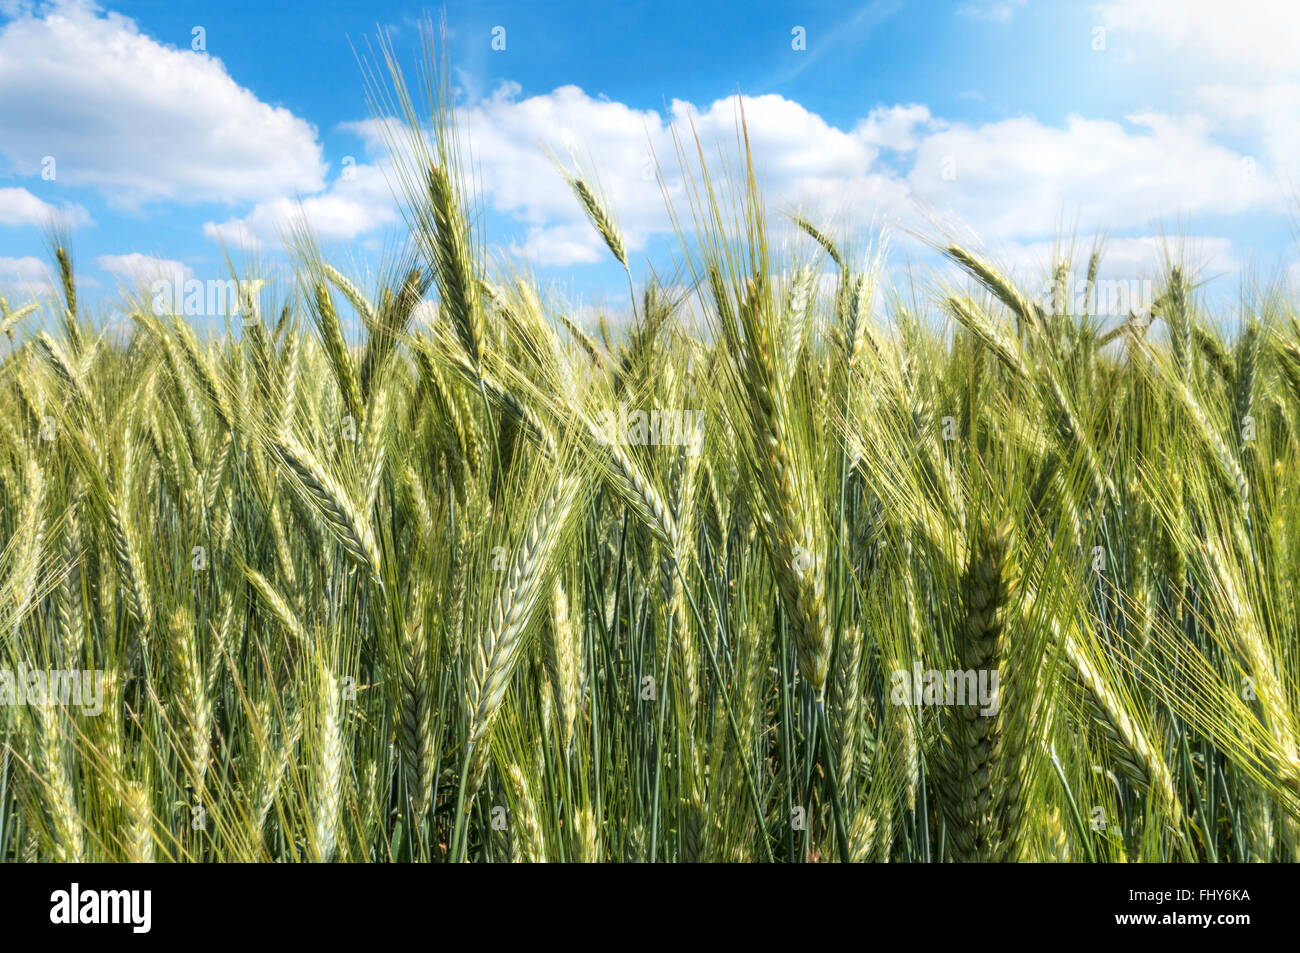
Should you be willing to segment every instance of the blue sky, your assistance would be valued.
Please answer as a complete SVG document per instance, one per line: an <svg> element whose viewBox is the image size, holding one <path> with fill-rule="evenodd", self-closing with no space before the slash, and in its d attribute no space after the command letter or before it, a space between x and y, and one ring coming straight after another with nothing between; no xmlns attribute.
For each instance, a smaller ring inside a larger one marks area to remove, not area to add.
<svg viewBox="0 0 1300 953"><path fill-rule="evenodd" d="M1075 230L1085 248L1098 228L1109 235L1108 271L1119 278L1143 277L1161 261L1162 235L1185 237L1188 254L1222 285L1235 285L1240 273L1295 272L1294 200L1300 179L1300 59L1291 51L1300 16L1292 2L1210 0L874 2L864 3L450 3L445 7L457 101L473 153L487 244L573 294L616 308L626 301L626 287L543 152L574 153L593 167L626 232L641 276L648 264L667 269L672 232L647 157L671 154L671 132L692 118L706 142L734 135L736 93L742 94L759 165L776 211L798 208L844 232L885 225L898 257L925 253L909 236L930 215L960 226L1027 281L1049 263L1055 235ZM44 288L48 270L43 227L56 215L70 231L86 296L110 301L120 282L180 269L198 278L223 278L223 247L255 246L264 262L281 261L280 240L289 219L302 214L333 257L364 280L402 233L386 150L368 110L357 51L384 28L408 71L420 61L420 22L444 8L397 3L319 2L307 9L246 2L32 3L0 0L0 292L12 300ZM492 48L495 29L503 28L505 50ZM668 166L669 191L681 183Z"/></svg>

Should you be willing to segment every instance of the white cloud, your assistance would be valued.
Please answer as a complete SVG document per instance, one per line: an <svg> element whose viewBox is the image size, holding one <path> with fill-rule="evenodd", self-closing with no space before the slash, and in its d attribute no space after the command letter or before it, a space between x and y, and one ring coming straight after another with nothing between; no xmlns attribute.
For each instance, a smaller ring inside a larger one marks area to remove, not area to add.
<svg viewBox="0 0 1300 953"><path fill-rule="evenodd" d="M1296 37L1300 35L1300 5L1291 0L1239 0L1230 3L1223 0L1112 0L1095 6L1103 25L1111 30L1153 35L1169 50L1189 60L1206 59L1253 74L1274 73L1296 73L1300 66L1296 53ZM1139 47L1144 45L1136 40L1128 46Z"/></svg>
<svg viewBox="0 0 1300 953"><path fill-rule="evenodd" d="M98 256L95 261L98 266L108 272L133 283L148 282L161 278L171 280L179 273L187 278L192 275L192 270L182 262L133 252L119 255L107 254Z"/></svg>
<svg viewBox="0 0 1300 953"><path fill-rule="evenodd" d="M22 301L14 299L13 295L28 296L37 296L45 294L53 289L49 270L45 262L33 256L13 257L0 256L0 286L10 298L11 305L21 305Z"/></svg>
<svg viewBox="0 0 1300 953"><path fill-rule="evenodd" d="M547 153L550 149L567 164L572 156L593 173L604 202L612 209L632 251L642 250L653 236L669 233L672 227L656 172L657 160L680 215L689 216L672 132L689 137L692 120L708 155L715 156L719 145L734 152L739 114L735 97L719 100L703 109L675 100L666 115L591 96L575 86L561 87L550 93L519 99L517 85L505 84L497 93L460 113L479 195L494 212L520 223L524 231L511 247L538 266L594 263L609 255ZM745 118L766 191L776 209L796 206L851 208L862 215L895 214L906 210L906 189L896 176L877 161L881 148L904 149L914 146L916 130L930 118L923 106L880 107L850 133L835 128L797 103L774 94L744 100ZM260 203L249 214L204 226L209 238L243 244L272 243L302 214L321 239L348 240L400 220L389 182L395 180L394 161L378 121L368 120L343 125L360 136L378 157L373 163L353 165L350 179L338 178L327 190L298 202L282 198Z"/></svg>
<svg viewBox="0 0 1300 953"><path fill-rule="evenodd" d="M0 154L19 175L37 174L44 156L54 156L58 183L98 188L118 203L133 204L150 200L237 202L321 189L325 167L314 128L285 108L268 105L233 80L220 60L207 54L172 48L140 33L131 18L101 10L87 0L64 0L22 13L0 29Z"/></svg>
<svg viewBox="0 0 1300 953"><path fill-rule="evenodd" d="M968 225L988 244L1024 245L1073 227L1085 235L1095 230L1132 231L1163 221L1276 207L1282 192L1272 152L1252 158L1216 140L1217 126L1202 116L1141 113L1116 121L1070 117L1062 129L1025 116L978 125L940 121L920 104L878 106L846 132L790 99L769 95L744 100L744 114L762 188L773 213L799 208L823 223L924 225L923 213ZM664 114L592 97L573 85L523 99L513 85L459 113L481 202L520 229L506 240L510 251L539 267L608 262L608 252L548 157L547 149L595 171L599 193L617 217L632 253L673 229L664 202L665 188L687 227L691 215L673 134L681 135L690 162L694 162L693 129L714 169L719 152L736 156L738 105L734 96L702 107L675 100ZM300 209L324 238L352 239L398 219L388 183L394 165L377 122L348 123L378 158L301 204L282 199L261 203L248 216L206 226L213 238L244 234L271 242ZM1116 239L1115 255L1136 239ZM664 186L655 178L657 159Z"/></svg>
<svg viewBox="0 0 1300 953"><path fill-rule="evenodd" d="M540 266L556 265L589 264L601 261L608 253L600 239L593 234L592 226L585 222L529 228L524 241L511 243L511 253L525 257L529 261Z"/></svg>
<svg viewBox="0 0 1300 953"><path fill-rule="evenodd" d="M1068 263L1065 284L1066 303L1074 313L1089 313L1102 320L1122 320L1132 312L1147 314L1164 287L1171 265L1183 267L1211 311L1231 312L1237 305L1238 276L1245 266L1241 255L1230 239L1213 235L1163 235L1157 234L1105 239L1096 281L1090 292L1087 278L1093 246L1092 237L1074 241L998 242L979 249L998 269L1009 276L1027 296L1047 309L1058 296L1056 269L1060 263ZM937 274L941 282L969 288L978 295L986 294L971 277L945 260L938 263ZM891 270L894 279L906 283L910 275L896 265Z"/></svg>
<svg viewBox="0 0 1300 953"><path fill-rule="evenodd" d="M773 95L744 100L744 114L760 180L776 208L789 204L808 205L827 214L833 208L850 209L861 218L898 216L908 209L906 189L892 168L879 161L879 143L884 129L867 125L852 132L841 131L795 102ZM674 103L674 119L684 134L688 135L687 118L691 116L709 155L720 144L729 144L735 152L737 105L734 97L716 102L707 110L697 114L686 104Z"/></svg>
<svg viewBox="0 0 1300 953"><path fill-rule="evenodd" d="M1162 273L1166 263L1185 264L1193 274L1206 276L1237 271L1243 264L1239 254L1229 239L1219 236L1197 235L1172 237L1150 236L1109 240L1104 244L1102 277L1128 278Z"/></svg>
<svg viewBox="0 0 1300 953"><path fill-rule="evenodd" d="M1214 139L1214 127L1204 118L1143 113L1119 122L1071 117L1062 129L1025 117L978 125L942 122L921 104L876 107L849 131L838 129L796 102L772 94L744 100L744 114L761 184L773 212L799 207L825 222L919 225L918 207L963 222L994 243L1034 241L1072 224L1083 231L1141 229L1156 220L1201 215L1228 215L1275 204L1282 193L1268 159L1255 161ZM676 130L692 155L691 122L711 165L720 151L737 154L737 102L733 96L700 108L675 100L665 115L591 97L576 87L563 87L548 94L519 99L510 87L462 114L482 195L494 211L520 222L526 231L514 247L540 266L598 262L608 254L544 152L546 146L563 156L571 150L598 174L600 191L619 219L631 251L642 250L651 237L671 230L651 156L658 158L668 191L683 219L690 219L673 139ZM374 123L355 126L377 151L383 144Z"/></svg>
<svg viewBox="0 0 1300 953"><path fill-rule="evenodd" d="M296 198L279 197L257 203L249 213L221 222L207 222L204 227L205 236L232 246L277 245L291 227L304 220L317 237L326 241L347 241L399 221L398 208L385 174L386 166L358 163L348 166L346 174L337 178L322 193Z"/></svg>
<svg viewBox="0 0 1300 953"><path fill-rule="evenodd" d="M840 129L793 100L774 94L745 99L744 113L764 194L773 214L799 207L821 222L922 224L916 206L967 224L991 244L1032 250L1056 230L1138 230L1155 219L1277 210L1300 179L1300 66L1292 38L1300 33L1300 4L1254 0L1128 0L1093 4L1098 20L1130 46L1209 65L1211 81L1190 93L1188 114L1134 113L1122 121L1074 116L1060 128L1026 116L982 124L945 122L923 104L878 105L850 127ZM391 189L393 161L373 121L343 124L361 137L371 155L328 182L316 131L286 109L269 105L236 83L216 57L170 47L140 33L133 21L83 0L62 0L39 6L0 0L13 19L0 28L0 159L19 175L33 175L47 154L57 159L57 184L95 187L116 203L214 201L240 205L227 219L206 222L205 235L232 245L277 244L299 217L324 241L364 241L401 220ZM518 225L506 243L540 267L605 262L609 254L545 152L578 156L618 219L633 253L672 230L664 188L689 228L690 212L673 134L694 162L693 130L714 170L719 152L736 157L739 108L735 96L698 106L675 99L664 113L592 96L574 85L523 98L518 84L503 84L495 94L459 111L481 200L494 214ZM0 189L0 224L38 224L57 214L74 224L90 221L82 206L52 204L22 187ZM101 266L121 276L179 263L134 254L102 256ZM957 12L993 20L1009 18L1025 0L970 0ZM46 276L38 259L0 259L15 274ZM1112 258L1149 251L1142 238L1112 241ZM1205 238L1215 260L1237 262L1225 240Z"/></svg>
<svg viewBox="0 0 1300 953"><path fill-rule="evenodd" d="M691 216L673 134L681 135L688 156L693 155L692 124L711 162L721 150L735 154L739 115L737 98L731 96L701 108L677 99L665 114L592 97L576 86L561 87L548 94L519 99L517 87L508 86L460 115L472 153L477 188L494 211L523 223L527 234L514 246L538 266L597 262L609 254L546 152L551 150L567 164L575 157L584 169L593 170L600 196L616 216L631 251L641 251L653 237L673 230L664 199L665 188L683 218ZM878 161L880 148L906 149L917 126L929 119L928 110L912 106L876 110L855 131L841 131L795 102L774 94L744 100L744 117L764 189L774 209L809 207L831 211L850 207L863 217L896 215L906 210L906 189L896 175ZM376 149L383 141L374 122L355 126Z"/></svg>
<svg viewBox="0 0 1300 953"><path fill-rule="evenodd" d="M1257 84L1220 84L1201 86L1195 96L1219 129L1258 145L1258 155L1252 157L1258 165L1270 166L1276 175L1291 188L1300 180L1300 125L1295 121L1300 112L1300 82L1278 82Z"/></svg>
<svg viewBox="0 0 1300 953"><path fill-rule="evenodd" d="M1144 235L1135 237L1109 238L1104 240L1098 278L1125 281L1162 277L1170 263L1184 265L1194 274L1208 276L1240 270L1242 262L1231 241L1225 237L1207 235L1185 236ZM1059 259L1070 258L1072 275L1081 279L1086 276L1093 241L1090 237L1075 242L1072 247L1053 240L1003 243L987 250L1002 268L1006 269L1027 286L1050 278Z"/></svg>
<svg viewBox="0 0 1300 953"><path fill-rule="evenodd" d="M1176 91L1189 96L1189 108L1213 124L1214 132L1247 144L1250 158L1292 189L1300 175L1300 131L1295 120L1300 108L1300 56L1296 55L1296 37L1300 35L1300 5L1291 0L1240 0L1231 4L1218 0L1127 0L1095 4L1098 18L1129 51L1138 50L1155 63L1167 61L1171 70L1178 73L1195 63L1193 87Z"/></svg>
<svg viewBox="0 0 1300 953"><path fill-rule="evenodd" d="M84 208L78 205L55 206L39 198L24 188L0 188L0 225L35 225L42 226L52 223L66 228L90 224L90 217Z"/></svg>
<svg viewBox="0 0 1300 953"><path fill-rule="evenodd" d="M1205 120L1138 113L1123 123L1071 117L1063 130L1026 117L976 126L956 124L927 136L918 146L908 180L914 195L942 217L955 216L992 241L1049 235L1054 225L1075 222L1083 230L1131 228L1168 215L1234 214L1276 199L1281 194L1264 167L1251 170L1240 154L1211 140Z"/></svg>
<svg viewBox="0 0 1300 953"><path fill-rule="evenodd" d="M925 105L911 104L886 107L882 106L874 108L855 128L855 134L867 144L895 151L909 151L915 149L924 127L932 125L930 110Z"/></svg>
<svg viewBox="0 0 1300 953"><path fill-rule="evenodd" d="M32 256L22 257L0 257L0 279L12 281L34 281L43 280L47 277L48 271L46 264L40 259Z"/></svg>
<svg viewBox="0 0 1300 953"><path fill-rule="evenodd" d="M1277 146L1249 156L1215 138L1231 109L1220 104L1216 122L1202 116L1136 113L1119 122L1071 116L1061 128L1023 117L976 125L943 121L922 104L877 106L849 130L839 129L793 100L768 94L744 100L744 117L764 193L774 214L800 207L819 221L925 226L920 210L969 225L988 243L1031 243L1065 229L1135 231L1157 221L1278 207L1286 172L1274 157L1291 148L1288 131L1276 130ZM619 221L632 253L673 229L664 202L665 189L688 228L690 212L674 139L677 132L693 163L692 129L700 136L706 159L715 170L718 153L736 156L738 103L734 96L700 107L678 100L664 114L589 95L575 85L521 99L518 86L508 84L458 115L480 199L493 212L518 226L505 244L537 267L608 262L608 253L546 153L575 157L596 175L598 190ZM390 188L394 161L377 121L344 124L361 137L374 158L300 203L282 197L259 203L249 214L205 226L210 237L274 243L300 213L324 239L352 240L399 220ZM656 179L656 159L665 184Z"/></svg>

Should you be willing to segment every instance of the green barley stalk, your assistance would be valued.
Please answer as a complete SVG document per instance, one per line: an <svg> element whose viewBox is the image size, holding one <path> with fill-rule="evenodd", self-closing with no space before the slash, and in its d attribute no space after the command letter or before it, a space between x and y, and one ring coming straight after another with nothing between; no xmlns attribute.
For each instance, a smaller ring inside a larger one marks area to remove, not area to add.
<svg viewBox="0 0 1300 953"><path fill-rule="evenodd" d="M488 761L488 737L520 658L531 617L542 592L544 580L578 488L572 480L563 479L545 498L524 536L516 544L510 563L494 592L485 623L478 638L471 642L463 699L467 720L467 732L451 855L453 859L462 859L465 813L481 785Z"/></svg>
<svg viewBox="0 0 1300 953"><path fill-rule="evenodd" d="M351 557L377 580L380 576L381 557L368 520L343 487L298 439L285 431L271 435L270 447L292 474L307 499L319 512Z"/></svg>

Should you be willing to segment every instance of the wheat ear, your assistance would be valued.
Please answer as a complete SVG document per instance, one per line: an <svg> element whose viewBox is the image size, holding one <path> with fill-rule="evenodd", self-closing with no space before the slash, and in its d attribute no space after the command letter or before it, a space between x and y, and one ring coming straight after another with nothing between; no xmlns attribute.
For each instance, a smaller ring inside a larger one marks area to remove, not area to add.
<svg viewBox="0 0 1300 953"><path fill-rule="evenodd" d="M425 646L422 627L414 623L408 623L401 648L400 669L401 693L399 697L399 741L406 774L412 811L418 823L428 812L432 798L435 760L432 700L429 695Z"/></svg>
<svg viewBox="0 0 1300 953"><path fill-rule="evenodd" d="M348 553L376 579L380 578L381 558L368 520L343 488L299 441L287 432L280 432L271 437L271 445L279 457L292 472L308 498L317 507Z"/></svg>
<svg viewBox="0 0 1300 953"><path fill-rule="evenodd" d="M316 659L317 705L317 734L312 750L315 756L315 796L313 820L313 843L318 861L327 862L334 856L337 846L342 788L343 752L340 704L341 699L338 680L323 654Z"/></svg>
<svg viewBox="0 0 1300 953"><path fill-rule="evenodd" d="M494 593L485 627L473 644L473 652L467 672L465 703L468 718L466 798L471 799L481 783L487 763L488 748L487 739L518 663L529 621L540 595L544 575L573 501L575 486L564 479L547 498L524 536L516 545L514 557Z"/></svg>
<svg viewBox="0 0 1300 953"><path fill-rule="evenodd" d="M1002 859L1013 833L1002 829L1003 740L999 714L983 715L977 706L963 705L954 709L941 784L944 811L954 860L981 861ZM972 556L963 581L965 618L959 634L958 661L963 670L987 673L996 670L1006 651L1006 616L1015 580L1011 562L1011 533L1009 525L982 524L977 531Z"/></svg>

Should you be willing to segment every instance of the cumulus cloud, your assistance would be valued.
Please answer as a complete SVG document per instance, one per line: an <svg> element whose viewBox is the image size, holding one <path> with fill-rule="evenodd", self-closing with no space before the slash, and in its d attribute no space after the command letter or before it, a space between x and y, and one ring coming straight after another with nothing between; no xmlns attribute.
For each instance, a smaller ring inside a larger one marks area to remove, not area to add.
<svg viewBox="0 0 1300 953"><path fill-rule="evenodd" d="M97 188L114 201L128 205L153 200L233 203L321 189L326 169L314 128L285 108L270 106L231 78L221 60L204 53L171 47L141 33L131 18L102 10L88 0L64 0L23 10L0 30L0 153L17 175L36 175L46 155L54 158L59 183Z"/></svg>
<svg viewBox="0 0 1300 953"><path fill-rule="evenodd" d="M522 232L511 247L539 266L593 263L608 255L551 158L584 167L617 217L632 252L643 249L651 238L672 231L663 193L684 204L684 174L677 161L674 135L690 137L692 123L710 157L720 146L734 152L740 115L737 97L723 98L703 108L677 99L665 114L591 96L574 85L520 99L518 86L508 83L488 98L457 114L472 154L473 186L491 210L520 224ZM849 207L866 216L894 216L907 209L906 185L878 160L882 149L900 150L914 147L916 131L930 120L925 107L905 106L876 109L855 130L841 131L791 99L770 95L745 99L743 112L766 192L777 207L812 206L833 211ZM375 160L355 166L320 193L300 199L278 198L261 203L247 214L204 226L209 237L230 243L273 243L301 216L322 239L349 240L400 220L391 186L402 157L394 157L378 120L367 120L343 125L362 139Z"/></svg>
<svg viewBox="0 0 1300 953"><path fill-rule="evenodd" d="M855 134L867 144L883 149L897 151L913 151L918 144L922 132L933 124L930 110L925 105L911 104L875 107L855 128Z"/></svg>
<svg viewBox="0 0 1300 953"><path fill-rule="evenodd" d="M1157 234L1107 238L1103 243L1097 280L1089 296L1087 277L1093 245L1091 237L1071 243L1054 240L996 242L982 249L998 269L1009 275L1029 297L1047 308L1057 296L1056 267L1063 262L1070 265L1064 277L1067 302L1077 314L1086 311L1101 319L1124 319L1132 312L1146 314L1163 289L1170 265L1180 265L1201 288L1212 310L1234 305L1238 288L1235 280L1221 281L1216 279L1237 274L1247 265L1241 253L1229 238L1213 235L1169 235ZM945 279L961 281L982 294L974 280L945 265L943 272ZM906 281L906 273L895 268L895 277Z"/></svg>
<svg viewBox="0 0 1300 953"><path fill-rule="evenodd" d="M1112 0L1094 5L1103 25L1112 30L1130 32L1141 36L1129 46L1137 47L1148 39L1156 39L1166 50L1190 59L1206 60L1250 74L1296 74L1300 69L1295 50L1295 38L1300 35L1300 6L1290 0L1250 0L1228 4L1220 0Z"/></svg>
<svg viewBox="0 0 1300 953"><path fill-rule="evenodd" d="M78 205L66 205L56 206L44 201L24 188L0 188L0 225L33 225L44 226L51 223L64 227L82 226L90 223L90 217L84 208Z"/></svg>
<svg viewBox="0 0 1300 953"><path fill-rule="evenodd" d="M1241 256L1228 238L1210 235L1143 235L1105 239L1097 277L1108 280L1129 281L1161 277L1169 264L1181 264L1194 274L1209 277L1242 268ZM1029 288L1050 280L1055 266L1063 259L1070 259L1072 276L1082 281L1086 277L1088 262L1093 246L1091 238L1069 245L1053 240L1002 243L990 250L1000 267L1013 274Z"/></svg>
<svg viewBox="0 0 1300 953"><path fill-rule="evenodd" d="M472 149L476 189L492 210L522 224L525 233L512 247L540 266L597 262L608 255L551 158L586 171L617 218L631 251L641 251L652 238L672 231L665 191L683 217L690 216L686 201L686 174L679 163L675 134L693 154L692 134L698 134L708 158L736 150L740 109L737 97L723 98L703 107L675 99L665 114L591 96L576 86L564 86L549 93L519 99L518 86L508 85L458 116ZM850 207L859 215L884 219L907 210L906 185L879 159L882 149L904 150L914 145L916 130L930 119L924 107L906 106L878 109L851 131L840 130L796 102L774 94L744 99L744 117L764 189L774 208L813 207L831 214ZM375 121L352 126L378 152L386 142Z"/></svg>
<svg viewBox="0 0 1300 953"><path fill-rule="evenodd" d="M1221 131L1257 145L1258 156L1251 156L1257 165L1267 165L1284 183L1293 188L1300 180L1300 126L1294 119L1300 112L1300 82L1269 82L1256 84L1213 84L1199 87L1196 92L1197 103Z"/></svg>
<svg viewBox="0 0 1300 953"><path fill-rule="evenodd" d="M390 185L391 168L386 164L350 163L328 188L316 194L292 198L282 196L256 203L249 213L220 222L207 222L204 227L205 236L231 246L254 247L279 244L288 230L303 221L319 239L330 241L348 241L398 221L398 210Z"/></svg>
<svg viewBox="0 0 1300 953"><path fill-rule="evenodd" d="M1071 116L1061 128L1026 116L981 124L944 122L920 104L878 106L850 129L839 129L798 103L775 94L745 99L744 114L763 188L774 210L806 209L827 222L851 215L854 223L921 225L919 210L964 222L988 241L1025 242L1049 236L1058 228L1126 230L1175 217L1232 214L1276 204L1285 186L1284 170L1270 155L1247 155L1220 142L1216 122L1196 114L1135 113L1118 122ZM690 217L673 137L699 134L707 158L737 151L738 104L734 96L700 107L678 100L663 114L593 97L572 86L521 99L513 86L462 112L479 190L490 208L523 226L514 248L539 266L599 262L607 253L547 155L548 148L567 162L570 153L597 173L600 191L618 217L632 251L642 250L653 236L671 231L663 191ZM373 121L353 127L380 154L384 140ZM1292 134L1278 129L1279 152Z"/></svg>
<svg viewBox="0 0 1300 953"><path fill-rule="evenodd" d="M1300 110L1300 59L1295 52L1295 37L1300 34L1300 6L1290 0L1253 0L1229 5L1216 0L1108 0L1093 7L1102 24L1119 36L1126 47L1158 63L1163 56L1173 65L1198 63L1198 74L1208 79L1177 92L1185 94L1190 112L1205 119L1218 137L1245 144L1244 165L1249 174L1269 175L1292 193L1300 177L1300 133L1294 118Z"/></svg>
<svg viewBox="0 0 1300 953"><path fill-rule="evenodd" d="M1295 147L1294 134L1278 129L1275 147L1258 156L1240 153L1217 138L1223 121L1192 114L1135 113L1118 122L1072 116L1059 128L1026 116L981 124L955 123L936 118L924 104L877 106L849 129L838 128L791 99L770 95L744 99L744 116L764 192L774 212L803 209L821 221L923 226L925 213L967 224L986 242L1024 244L1048 237L1060 228L1130 230L1175 217L1226 215L1276 205L1285 184L1284 168L1274 157ZM672 229L664 192L685 220L690 216L675 134L693 157L692 134L699 134L707 160L737 151L738 102L734 96L701 106L676 99L663 113L595 97L572 85L527 98L512 84L458 114L471 155L477 197L488 209L517 226L506 245L538 267L607 262L608 254L550 157L594 171L597 189L615 214L633 253ZM249 214L206 226L211 237L271 242L300 214L326 239L351 240L400 219L391 191L395 159L377 121L369 120L345 126L363 140L371 160L300 203L283 197L258 204ZM1239 103L1243 123L1255 116ZM1222 118L1231 112L1226 101L1216 109Z"/></svg>
<svg viewBox="0 0 1300 953"><path fill-rule="evenodd" d="M1132 0L1094 4L1098 22L1154 49L1225 65L1212 83L1189 92L1186 113L1134 113L1121 120L1073 116L1059 126L1025 116L984 123L948 122L920 103L876 105L853 124L839 128L792 99L770 94L744 100L744 115L762 187L774 213L799 209L824 222L923 225L925 211L964 222L989 242L1029 246L1060 228L1134 230L1170 216L1223 216L1282 205L1279 200L1300 178L1300 134L1291 119L1300 109L1300 83L1287 25L1300 26L1300 6L1251 2L1225 9L1210 0ZM402 219L394 195L395 159L374 121L342 124L365 146L365 161L344 163L343 174L329 178L315 129L285 109L271 106L235 82L218 59L145 37L130 19L81 0L60 0L46 5L8 4L11 19L0 31L0 171L35 175L45 155L56 158L58 183L95 188L117 203L215 201L239 207L203 225L207 237L234 245L276 245L301 218L324 241L365 241ZM688 225L687 178L677 161L679 139L693 162L695 133L711 166L720 152L737 155L740 104L734 96L699 105L675 99L664 111L639 109L568 86L530 97L510 83L458 112L481 205L507 225L506 244L538 267L608 262L608 254L547 153L588 170L636 253L673 229L664 192ZM32 224L58 216L73 223L90 221L82 206L52 204L23 188L0 188L0 224ZM972 1L958 12L995 19L1007 17L1022 3ZM122 254L100 262L115 274L134 274L153 260Z"/></svg>
<svg viewBox="0 0 1300 953"><path fill-rule="evenodd" d="M42 260L33 256L13 257L0 256L0 289L11 298L11 304L22 303L13 299L12 295L42 295L48 293L53 288L48 267Z"/></svg>
<svg viewBox="0 0 1300 953"><path fill-rule="evenodd" d="M96 258L96 264L106 271L132 283L150 282L156 279L163 278L170 280L180 273L187 278L192 275L192 270L186 265L179 261L132 252L125 254L109 254L101 255Z"/></svg>
<svg viewBox="0 0 1300 953"><path fill-rule="evenodd" d="M1071 117L1062 130L1026 117L975 126L958 123L928 135L918 146L908 180L915 197L943 216L954 216L995 241L1043 235L1064 217L1085 229L1138 227L1160 217L1183 214L1231 214L1277 198L1279 192L1264 170L1240 154L1212 140L1206 120L1149 113L1130 115L1125 123Z"/></svg>
<svg viewBox="0 0 1300 953"><path fill-rule="evenodd" d="M1136 113L1119 120L1071 117L1061 127L1024 116L980 124L951 122L934 116L925 104L878 105L849 128L838 128L792 99L772 94L745 99L744 115L764 191L775 211L800 208L825 221L919 224L918 207L966 223L989 241L1031 242L1068 223L1080 229L1132 229L1169 216L1230 215L1276 203L1300 159L1300 140L1293 124L1275 121L1300 107L1300 85L1277 80L1262 97L1257 88L1226 84L1201 89L1187 114ZM734 96L701 105L675 100L663 111L639 109L568 86L526 97L517 84L504 84L494 94L458 111L481 202L512 226L506 245L541 267L607 261L607 252L552 163L551 153L590 170L635 253L672 229L664 192L686 219L686 177L677 164L677 142L698 133L710 162L720 150L736 155L739 103ZM234 216L205 223L207 237L233 245L276 245L300 218L325 241L355 241L401 221L391 187L397 178L388 140L373 120L342 124L365 144L367 159L326 183L314 132L286 112L271 109L234 84L216 59L168 49L138 34L130 21L80 5L64 6L40 19L20 20L35 47L46 35L112 33L126 50L179 62L205 80L209 101L226 96L236 107L201 110L229 115L231 126L268 122L288 135L288 149L257 147L257 157L288 156L285 175L255 175L261 192L238 184L238 161L218 160L228 195L245 194L253 204ZM1109 28L1158 35L1170 48L1216 42L1218 15L1210 4L1199 26L1158 0L1130 4L1099 3L1095 10ZM1020 4L980 3L964 12L995 18ZM1219 59L1246 58L1231 34L1216 47ZM110 74L131 55L117 52L98 70ZM19 28L12 24L0 34L0 52Z"/></svg>

